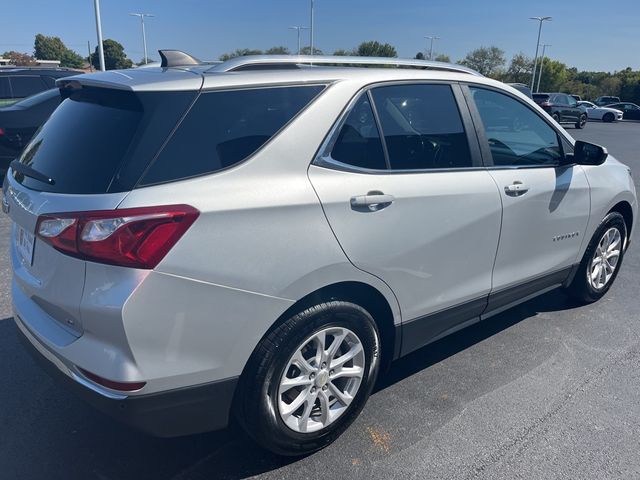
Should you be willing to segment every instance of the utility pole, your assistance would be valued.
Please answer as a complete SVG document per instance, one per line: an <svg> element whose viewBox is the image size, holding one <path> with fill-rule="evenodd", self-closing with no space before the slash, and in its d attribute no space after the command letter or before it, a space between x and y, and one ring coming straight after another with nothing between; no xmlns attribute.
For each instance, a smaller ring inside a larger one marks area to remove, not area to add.
<svg viewBox="0 0 640 480"><path fill-rule="evenodd" d="M288 28L297 31L297 54L300 55L301 53L301 30L309 29L309 27L299 26L292 26Z"/></svg>
<svg viewBox="0 0 640 480"><path fill-rule="evenodd" d="M531 84L531 89L533 92L535 82L535 78L537 66L538 54L540 44L540 40L542 24L545 21L551 21L553 17L549 16L538 16L536 17L530 17L531 20L535 20L539 22L539 26L536 46L536 50L532 75Z"/></svg>
<svg viewBox="0 0 640 480"><path fill-rule="evenodd" d="M143 13L131 13L128 15L139 17L141 21L142 35L143 40L144 60L144 64L147 64L148 62L147 47L144 20L145 17L154 17L154 15L153 14Z"/></svg>
<svg viewBox="0 0 640 480"><path fill-rule="evenodd" d="M425 39L430 40L429 54L428 59L431 60L433 59L433 44L434 40L437 40L441 38L439 37L434 35L430 35L428 36L424 36Z"/></svg>
<svg viewBox="0 0 640 480"><path fill-rule="evenodd" d="M314 55L314 0L311 0L310 9L310 55Z"/></svg>
<svg viewBox="0 0 640 480"><path fill-rule="evenodd" d="M88 60L90 71L93 72L93 68L91 60L91 54L90 41L87 42L88 50Z"/></svg>
<svg viewBox="0 0 640 480"><path fill-rule="evenodd" d="M101 26L100 9L99 0L94 0L95 15L96 23L97 36L98 46L98 51L100 70L105 72L105 64L103 47L102 30Z"/></svg>
<svg viewBox="0 0 640 480"><path fill-rule="evenodd" d="M550 44L543 44L542 47L543 47L540 66L540 70L538 76L538 80L535 92L539 92L540 84L542 75L545 56L546 47L551 46Z"/></svg>

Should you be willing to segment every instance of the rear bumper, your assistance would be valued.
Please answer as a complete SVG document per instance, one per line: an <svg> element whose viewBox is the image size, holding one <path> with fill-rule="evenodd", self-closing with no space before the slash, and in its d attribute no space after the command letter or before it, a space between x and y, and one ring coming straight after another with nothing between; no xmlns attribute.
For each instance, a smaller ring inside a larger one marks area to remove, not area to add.
<svg viewBox="0 0 640 480"><path fill-rule="evenodd" d="M51 352L34 337L16 320L20 338L25 347L41 367L55 380L61 383L94 407L121 422L151 435L162 437L173 437L223 429L228 425L231 408L238 378L231 378L200 385L145 395L117 396L107 396L83 384L91 385L88 380L82 381L61 362L56 362Z"/></svg>

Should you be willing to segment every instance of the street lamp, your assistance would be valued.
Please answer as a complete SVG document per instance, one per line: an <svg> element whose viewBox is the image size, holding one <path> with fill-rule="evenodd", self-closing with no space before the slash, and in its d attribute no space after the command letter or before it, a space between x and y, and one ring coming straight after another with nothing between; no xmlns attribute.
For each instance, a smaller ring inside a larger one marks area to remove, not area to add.
<svg viewBox="0 0 640 480"><path fill-rule="evenodd" d="M440 39L440 37L433 35L429 35L431 36L424 36L425 39L430 40L429 55L429 60L432 60L433 58L433 44L434 40Z"/></svg>
<svg viewBox="0 0 640 480"><path fill-rule="evenodd" d="M542 45L543 49L541 58L540 71L538 75L538 80L535 92L539 92L540 84L542 75L545 56L546 47L551 46L550 44L544 44Z"/></svg>
<svg viewBox="0 0 640 480"><path fill-rule="evenodd" d="M309 29L309 27L299 26L292 26L288 28L297 31L297 54L300 55L301 53L301 30Z"/></svg>
<svg viewBox="0 0 640 480"><path fill-rule="evenodd" d="M535 80L535 75L537 67L538 51L539 51L542 23L545 21L551 21L553 17L549 16L540 17L542 16L535 17L530 17L530 19L535 20L539 22L539 27L536 48L536 52L534 61L534 65L532 75L531 86L531 90L533 91Z"/></svg>
<svg viewBox="0 0 640 480"><path fill-rule="evenodd" d="M105 71L105 64L103 46L102 33L101 24L100 11L99 0L94 0L95 15L96 23L97 36L98 46L98 53L100 69L101 71Z"/></svg>
<svg viewBox="0 0 640 480"><path fill-rule="evenodd" d="M311 1L310 6L310 55L314 55L314 0L309 0Z"/></svg>
<svg viewBox="0 0 640 480"><path fill-rule="evenodd" d="M146 37L144 21L145 16L146 17L154 17L154 15L153 14L143 13L131 13L128 15L139 17L141 21L142 35L143 40L144 58L144 64L147 64L148 62L147 50Z"/></svg>

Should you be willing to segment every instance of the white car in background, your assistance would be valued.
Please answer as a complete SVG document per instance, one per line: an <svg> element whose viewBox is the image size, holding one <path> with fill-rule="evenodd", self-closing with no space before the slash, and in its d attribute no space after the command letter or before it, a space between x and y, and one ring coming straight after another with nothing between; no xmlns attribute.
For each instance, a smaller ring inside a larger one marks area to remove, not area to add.
<svg viewBox="0 0 640 480"><path fill-rule="evenodd" d="M587 101L579 101L578 106L586 108L585 109L589 120L600 120L604 122L609 122L618 121L623 119L623 111L611 108L598 106L591 102Z"/></svg>

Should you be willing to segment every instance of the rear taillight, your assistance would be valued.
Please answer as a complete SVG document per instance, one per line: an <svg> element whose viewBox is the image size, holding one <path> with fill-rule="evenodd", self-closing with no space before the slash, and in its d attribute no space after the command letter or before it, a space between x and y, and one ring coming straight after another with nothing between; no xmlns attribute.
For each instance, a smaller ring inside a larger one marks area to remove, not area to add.
<svg viewBox="0 0 640 480"><path fill-rule="evenodd" d="M5 131L1 126L0 128L0 136L4 136L5 135Z"/></svg>
<svg viewBox="0 0 640 480"><path fill-rule="evenodd" d="M38 219L36 230L38 237L58 250L71 256L95 262L144 269L153 269L164 257L194 222L199 215L199 211L187 205L175 205L171 206L148 207L103 211L93 211L42 215Z"/></svg>

